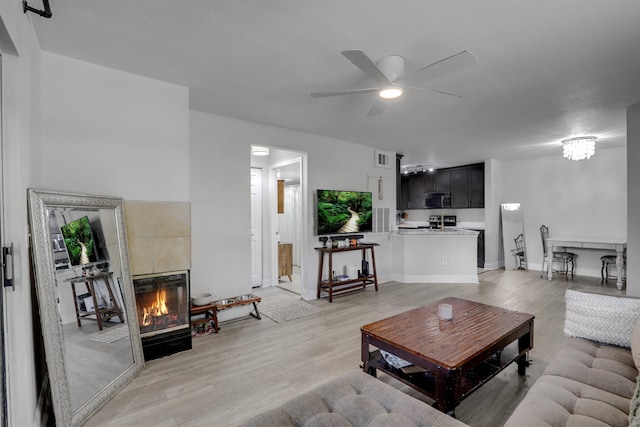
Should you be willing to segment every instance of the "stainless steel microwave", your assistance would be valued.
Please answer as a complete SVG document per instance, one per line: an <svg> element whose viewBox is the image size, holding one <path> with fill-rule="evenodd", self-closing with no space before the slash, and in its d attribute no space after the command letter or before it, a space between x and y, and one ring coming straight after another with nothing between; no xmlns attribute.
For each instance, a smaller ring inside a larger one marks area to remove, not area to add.
<svg viewBox="0 0 640 427"><path fill-rule="evenodd" d="M434 209L438 208L442 209L451 207L451 192L432 192L424 193L424 208L430 209Z"/></svg>

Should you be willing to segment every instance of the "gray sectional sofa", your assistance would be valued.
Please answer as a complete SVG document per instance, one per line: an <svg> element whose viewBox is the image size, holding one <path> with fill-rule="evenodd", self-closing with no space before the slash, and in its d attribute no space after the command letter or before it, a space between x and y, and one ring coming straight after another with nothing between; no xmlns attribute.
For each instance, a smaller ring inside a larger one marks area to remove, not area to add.
<svg viewBox="0 0 640 427"><path fill-rule="evenodd" d="M361 371L353 370L332 379L320 386L287 402L276 408L258 415L241 425L243 427L295 427L299 426L312 427L391 427L465 427L463 423Z"/></svg>
<svg viewBox="0 0 640 427"><path fill-rule="evenodd" d="M640 313L640 299L609 296L579 292L568 290L566 294L565 334L569 337L507 421L504 427L565 426L572 427L640 425L634 416L638 405L637 396L637 381L640 358L640 325L637 320Z"/></svg>
<svg viewBox="0 0 640 427"><path fill-rule="evenodd" d="M636 412L640 413L640 400L637 382L640 354L640 299L617 297L571 291L566 291L565 342L507 421L504 427L546 427L553 426L584 427L627 426L640 427L640 417L636 420ZM407 395L363 372L352 371L329 381L313 390L253 418L241 426L248 427L283 426L328 427L428 426L457 427L466 425L438 411L425 403Z"/></svg>

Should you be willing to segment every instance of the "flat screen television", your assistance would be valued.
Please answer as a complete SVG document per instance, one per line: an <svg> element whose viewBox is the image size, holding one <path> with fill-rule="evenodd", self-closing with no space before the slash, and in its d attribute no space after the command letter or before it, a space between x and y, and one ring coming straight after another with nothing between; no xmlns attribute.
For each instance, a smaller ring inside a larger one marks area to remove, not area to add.
<svg viewBox="0 0 640 427"><path fill-rule="evenodd" d="M335 234L349 234L367 232L372 231L372 192L347 191L329 190L317 190L316 195L316 235Z"/></svg>
<svg viewBox="0 0 640 427"><path fill-rule="evenodd" d="M62 233L69 257L69 261L72 266L83 265L97 261L96 249L93 235L88 216L84 216L60 227ZM86 249L86 259L82 257L83 245Z"/></svg>

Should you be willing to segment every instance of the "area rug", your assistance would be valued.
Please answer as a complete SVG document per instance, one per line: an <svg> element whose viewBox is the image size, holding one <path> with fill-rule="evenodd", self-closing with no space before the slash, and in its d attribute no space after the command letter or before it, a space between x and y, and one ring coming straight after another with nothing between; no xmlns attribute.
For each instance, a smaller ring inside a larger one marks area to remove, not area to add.
<svg viewBox="0 0 640 427"><path fill-rule="evenodd" d="M320 308L303 300L299 296L286 292L263 296L261 302L257 305L261 315L265 315L276 322L279 323L302 317L320 312Z"/></svg>
<svg viewBox="0 0 640 427"><path fill-rule="evenodd" d="M114 327L97 332L91 334L89 338L95 341L107 343L112 343L121 339L129 336L129 329L127 325L121 325L123 326Z"/></svg>

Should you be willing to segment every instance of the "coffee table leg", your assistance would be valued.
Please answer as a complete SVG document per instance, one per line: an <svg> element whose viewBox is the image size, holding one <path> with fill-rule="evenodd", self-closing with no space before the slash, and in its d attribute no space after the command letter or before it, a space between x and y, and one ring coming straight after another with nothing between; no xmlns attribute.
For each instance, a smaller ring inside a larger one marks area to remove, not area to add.
<svg viewBox="0 0 640 427"><path fill-rule="evenodd" d="M455 397L456 375L456 371L446 370L448 369L439 368L436 373L435 396L435 401L434 406L443 412L455 418Z"/></svg>
<svg viewBox="0 0 640 427"><path fill-rule="evenodd" d="M526 373L526 368L530 366L532 362L531 361L528 357L528 353L525 353L516 360L516 362L518 366L518 374L523 377Z"/></svg>
<svg viewBox="0 0 640 427"><path fill-rule="evenodd" d="M377 370L369 365L370 356L369 347L369 340L367 335L363 333L361 339L361 359L363 363L362 366L363 371L372 376L375 377L377 376Z"/></svg>
<svg viewBox="0 0 640 427"><path fill-rule="evenodd" d="M528 357L528 352L533 346L533 322L531 322L529 332L524 335L518 339L518 347L519 351L522 355L517 358L516 362L518 366L518 374L523 377L526 373L526 368L531 365L531 361Z"/></svg>

